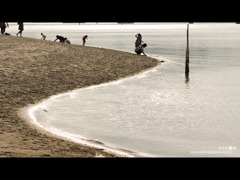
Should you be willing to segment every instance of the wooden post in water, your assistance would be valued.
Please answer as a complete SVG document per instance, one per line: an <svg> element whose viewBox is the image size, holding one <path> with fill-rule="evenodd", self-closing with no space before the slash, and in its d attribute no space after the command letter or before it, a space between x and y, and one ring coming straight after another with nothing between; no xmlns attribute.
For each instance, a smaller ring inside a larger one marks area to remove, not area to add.
<svg viewBox="0 0 240 180"><path fill-rule="evenodd" d="M189 73L189 24L187 24L187 45L186 54L185 69L185 74L188 75Z"/></svg>

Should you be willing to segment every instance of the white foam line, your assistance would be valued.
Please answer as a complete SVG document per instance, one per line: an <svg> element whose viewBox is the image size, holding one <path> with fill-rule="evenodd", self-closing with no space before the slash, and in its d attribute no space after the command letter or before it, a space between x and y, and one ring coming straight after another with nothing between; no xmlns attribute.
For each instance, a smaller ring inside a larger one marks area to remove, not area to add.
<svg viewBox="0 0 240 180"><path fill-rule="evenodd" d="M62 93L55 95L51 96L44 101L44 102L51 101L60 97L69 95L69 97L73 96L81 91L85 90L92 89L104 86L106 86L114 84L119 84L123 82L125 80L131 79L133 78L137 78L143 76L144 76L149 73L156 71L156 68L160 67L158 66L155 67L149 70L144 71L141 73L134 75L130 77L127 77L120 79L108 82L99 84L97 85L93 85L86 87L73 90L69 92ZM158 57L154 56L148 56L151 57L158 60L158 61L163 60ZM167 61L169 60L165 60L163 61ZM164 63L161 64L161 65L162 66Z"/></svg>
<svg viewBox="0 0 240 180"><path fill-rule="evenodd" d="M121 157L165 157L163 156L158 156L146 153L139 152L135 152L131 150L125 149L120 148L122 147L109 147L106 143L102 145L101 144L99 145L95 143L91 143L95 141L91 139L89 139L80 135L73 134L65 131L63 131L53 127L45 127L37 121L36 117L34 116L34 112L40 108L41 108L42 104L43 103L38 103L40 104L33 105L27 108L27 116L30 118L28 122L30 123L36 128L42 131L44 131L52 135L56 136L65 140L71 141L79 144L84 145L95 148L103 149L103 151L110 153L115 154ZM124 151L129 151L129 153L127 152ZM97 155L95 156L100 156L98 155Z"/></svg>
<svg viewBox="0 0 240 180"><path fill-rule="evenodd" d="M101 149L104 149L105 152L107 152L119 155L125 157L134 157L133 155L120 151L106 147L105 146L96 144L89 142L90 139L88 139L79 135L77 135L63 131L60 130L56 128L50 127L45 127L39 123L34 115L34 112L40 108L41 108L42 103L39 103L39 104L32 106L31 107L27 109L27 113L31 121L28 121L36 127L41 128L41 130L47 131L49 133L56 136L64 139L65 140L73 141L73 142L88 146Z"/></svg>

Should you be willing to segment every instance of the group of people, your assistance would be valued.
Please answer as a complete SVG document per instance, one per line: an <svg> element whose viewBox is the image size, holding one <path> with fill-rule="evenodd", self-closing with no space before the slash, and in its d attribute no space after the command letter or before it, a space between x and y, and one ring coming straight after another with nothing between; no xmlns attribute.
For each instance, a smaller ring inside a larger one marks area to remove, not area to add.
<svg viewBox="0 0 240 180"><path fill-rule="evenodd" d="M137 55L141 55L142 52L146 57L146 54L144 52L144 48L147 47L147 44L143 42L142 37L143 36L139 33L134 36L137 38L135 42L135 53L136 51ZM62 36L57 35L55 40L54 41L54 42L58 40L60 41L58 42L70 44L72 43L65 37L65 38ZM85 46L86 40L88 37L88 35L86 35L82 37L83 45L84 46ZM45 41L46 36L42 33L41 33L43 41L44 39Z"/></svg>
<svg viewBox="0 0 240 180"><path fill-rule="evenodd" d="M11 34L6 32L6 28L9 28L9 26L8 22L0 22L1 34L4 35L11 35ZM24 25L23 22L17 22L18 26L18 30L19 30L16 35L17 37L19 34L21 38L22 37L22 33L24 29ZM65 36L65 38L61 36L57 35L55 40L54 41L58 40L62 43L64 43L71 44L71 43ZM88 37L88 35L86 35L82 37L83 45L84 46L85 46L86 40ZM46 38L46 34L45 36L42 32L41 34L42 38L40 39L45 40Z"/></svg>
<svg viewBox="0 0 240 180"><path fill-rule="evenodd" d="M144 48L147 47L147 44L143 42L142 37L143 36L139 33L134 36L137 38L135 42L135 53L136 51L137 55L141 55L142 52L146 57L146 54L144 52ZM71 43L65 36L65 38L62 36L57 35L55 40L54 41L60 40L59 41L59 42L64 43L71 44ZM83 45L84 46L85 46L86 40L88 37L88 35L86 35L82 37ZM45 41L46 36L41 33L43 41L44 39Z"/></svg>
<svg viewBox="0 0 240 180"><path fill-rule="evenodd" d="M0 22L1 34L4 35L10 35L12 34L8 33L5 32L6 28L9 28L9 24L6 22ZM18 37L19 33L21 38L22 36L22 32L24 29L24 27L23 22L18 22L18 28L19 32L16 34Z"/></svg>
<svg viewBox="0 0 240 180"><path fill-rule="evenodd" d="M56 35L56 39L54 41L55 43L58 39L60 41L58 42L64 43L71 44L70 40L67 39L67 37L59 36L61 35ZM89 35L86 35L82 37L83 42L83 46L85 46L86 40L88 36ZM42 32L41 34L42 38L40 39L45 40L46 38L46 34L45 36Z"/></svg>
<svg viewBox="0 0 240 180"><path fill-rule="evenodd" d="M147 47L147 44L143 42L142 37L143 36L139 33L135 35L136 39L135 44L135 51L137 55L141 55L142 52L146 57L146 54L144 52L144 48ZM6 22L0 22L1 34L4 35L12 35L10 34L5 32L5 31L8 26L9 29L9 24ZM64 43L71 44L71 42L65 37L57 35L55 41L59 40L59 42ZM24 29L24 27L23 22L18 22L18 30L19 30L16 36L20 35L20 37L22 37L22 33ZM88 37L88 35L86 35L82 37L83 44L81 45L85 46L86 42L86 40ZM42 38L40 39L45 40L47 36L42 33L41 34Z"/></svg>

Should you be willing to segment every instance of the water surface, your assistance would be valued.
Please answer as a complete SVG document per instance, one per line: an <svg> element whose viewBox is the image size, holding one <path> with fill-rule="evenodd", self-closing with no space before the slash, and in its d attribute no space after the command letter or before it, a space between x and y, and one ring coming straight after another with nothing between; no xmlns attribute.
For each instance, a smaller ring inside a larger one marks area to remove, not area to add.
<svg viewBox="0 0 240 180"><path fill-rule="evenodd" d="M33 113L41 125L46 128L53 128L76 135L79 135L102 142L107 146L125 149L151 156L240 156L240 114L239 110L240 104L240 96L239 92L240 82L240 26L232 23L204 23L190 24L190 75L186 77L184 71L186 44L186 23L148 23L146 24L84 24L80 25L76 24L43 24L37 25L33 24L25 25L25 35L30 37L39 38L40 31L45 31L48 40L54 40L55 34L66 36L72 43L81 44L81 37L86 34L88 35L87 45L115 49L124 51L133 52L135 39L134 35L140 32L148 46L145 51L147 55L165 60L164 65L159 66L148 72L133 77L102 85L83 89L46 101ZM132 153L136 155L144 156L142 154ZM47 108L47 112L42 110Z"/></svg>

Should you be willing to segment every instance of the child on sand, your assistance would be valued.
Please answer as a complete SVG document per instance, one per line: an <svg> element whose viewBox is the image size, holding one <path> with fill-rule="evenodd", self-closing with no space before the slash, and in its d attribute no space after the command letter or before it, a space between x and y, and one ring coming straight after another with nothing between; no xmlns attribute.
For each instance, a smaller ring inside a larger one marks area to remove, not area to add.
<svg viewBox="0 0 240 180"><path fill-rule="evenodd" d="M138 54L136 55L141 55L142 52L145 57L146 55L144 52L144 48L148 46L147 45L146 43L145 43L141 45L140 43L140 45L136 47L135 52Z"/></svg>
<svg viewBox="0 0 240 180"><path fill-rule="evenodd" d="M69 41L66 37L65 39L65 43L70 44L71 44L70 39Z"/></svg>
<svg viewBox="0 0 240 180"><path fill-rule="evenodd" d="M46 39L46 35L45 35L42 33L41 32L42 38L40 39L45 40Z"/></svg>
<svg viewBox="0 0 240 180"><path fill-rule="evenodd" d="M85 46L86 40L88 37L87 35L86 35L82 37L83 42L83 46Z"/></svg>

